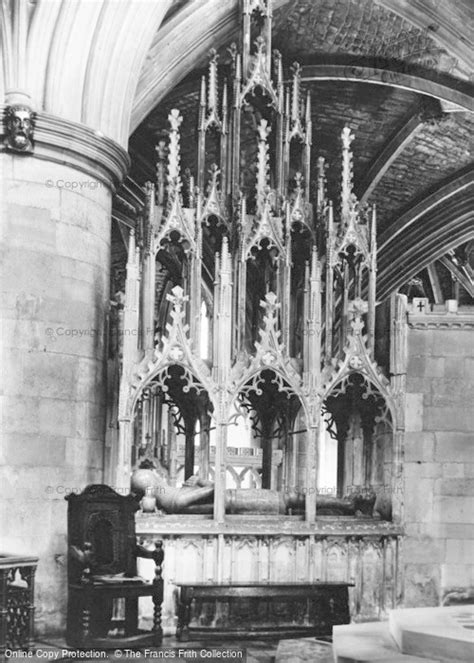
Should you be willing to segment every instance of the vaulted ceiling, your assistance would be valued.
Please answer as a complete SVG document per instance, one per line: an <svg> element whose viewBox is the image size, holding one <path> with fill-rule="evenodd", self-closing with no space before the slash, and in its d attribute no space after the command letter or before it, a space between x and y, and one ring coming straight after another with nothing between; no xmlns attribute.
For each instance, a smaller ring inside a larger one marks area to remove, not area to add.
<svg viewBox="0 0 474 663"><path fill-rule="evenodd" d="M355 189L362 201L377 204L380 251L378 297L383 297L447 252L474 237L474 174L472 163L474 116L467 26L473 21L468 2L385 2L342 0L275 0L273 47L281 51L288 66L296 59L303 64L303 86L311 91L313 128L313 165L320 154L329 162L328 192L336 201L339 191L340 131L346 123L356 135L353 145ZM211 46L217 48L222 62L226 62L226 48L238 38L238 2L221 3L181 0L174 2L152 44L138 84L132 120L133 133L128 146L133 160L132 177L140 183L154 178L154 146L158 136L166 130L168 110L178 107L185 118L182 127L182 164L195 172L199 81ZM181 34L180 42L190 43L190 51L170 63L174 35ZM202 29L196 33L198 16L202 18ZM169 56L158 65L161 53Z"/></svg>

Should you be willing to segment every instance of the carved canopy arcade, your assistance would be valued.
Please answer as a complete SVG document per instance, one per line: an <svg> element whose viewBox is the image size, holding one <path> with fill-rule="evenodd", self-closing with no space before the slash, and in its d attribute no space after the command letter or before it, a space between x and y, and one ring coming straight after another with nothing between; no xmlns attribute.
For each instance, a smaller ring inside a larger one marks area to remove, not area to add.
<svg viewBox="0 0 474 663"><path fill-rule="evenodd" d="M181 131L190 118L173 109L169 114L169 132L157 141L156 180L146 185L146 207L129 239L122 325L118 414L121 432L111 459L111 469L117 463L124 478L146 457L166 475L172 487L194 475L215 483L214 516L224 519L227 490L259 490L280 496L280 512L304 514L306 520L314 520L319 507L327 512L371 515L369 495L393 491L397 480L386 469L399 452L400 437L394 434L403 430L403 369L400 351L385 352L378 347L376 336L376 210L359 203L353 188L353 132L345 126L341 134L340 198L334 202L327 197L326 174L338 164L327 164L313 147L310 95L303 88L301 67L294 63L286 80L282 56L271 48L272 2L243 2L240 48L232 44L228 58L211 51L208 67L201 80L196 148L196 173L181 166ZM404 341L403 298L395 305L391 347L402 348ZM311 161L316 159L317 182L311 182ZM328 489L323 501L320 489Z"/></svg>

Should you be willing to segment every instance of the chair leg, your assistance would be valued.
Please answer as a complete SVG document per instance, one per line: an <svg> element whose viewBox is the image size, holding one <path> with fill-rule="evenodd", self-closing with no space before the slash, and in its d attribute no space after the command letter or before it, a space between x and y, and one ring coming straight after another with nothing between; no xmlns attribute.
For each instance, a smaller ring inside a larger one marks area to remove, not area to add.
<svg viewBox="0 0 474 663"><path fill-rule="evenodd" d="M163 580L161 577L161 566L153 579L153 593L152 597L153 603L153 644L156 646L161 645L163 638L163 630L161 626L161 608L163 601Z"/></svg>
<svg viewBox="0 0 474 663"><path fill-rule="evenodd" d="M153 618L153 642L154 646L159 646L162 642L163 633L161 624L162 614L162 592L160 586L159 591L155 591L152 597L154 607Z"/></svg>
<svg viewBox="0 0 474 663"><path fill-rule="evenodd" d="M181 588L180 596L178 606L178 621L176 634L178 639L181 641L185 641L189 640L189 624L191 613L192 593L187 593L185 588Z"/></svg>
<svg viewBox="0 0 474 663"><path fill-rule="evenodd" d="M128 636L134 635L138 629L138 599L130 598L125 600L125 635Z"/></svg>
<svg viewBox="0 0 474 663"><path fill-rule="evenodd" d="M92 622L91 633L92 637L106 638L111 627L113 612L113 599L107 598L98 598L93 600L91 607L90 617Z"/></svg>
<svg viewBox="0 0 474 663"><path fill-rule="evenodd" d="M90 617L91 613L88 605L87 604L82 607L82 640L85 645L89 639L90 635Z"/></svg>

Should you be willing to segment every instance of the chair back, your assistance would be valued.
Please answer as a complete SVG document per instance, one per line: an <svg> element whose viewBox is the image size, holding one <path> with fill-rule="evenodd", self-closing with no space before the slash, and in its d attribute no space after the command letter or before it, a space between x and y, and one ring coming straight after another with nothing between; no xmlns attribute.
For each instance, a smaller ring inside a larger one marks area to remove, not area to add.
<svg viewBox="0 0 474 663"><path fill-rule="evenodd" d="M65 498L68 502L68 545L77 547L84 552L90 543L90 571L92 575L112 575L123 573L132 576L136 575L136 557L135 512L140 508L137 500L131 495L122 496L106 485L94 484L86 487L81 494L70 494ZM69 582L76 582L80 580L83 569L75 560L70 558L68 568Z"/></svg>

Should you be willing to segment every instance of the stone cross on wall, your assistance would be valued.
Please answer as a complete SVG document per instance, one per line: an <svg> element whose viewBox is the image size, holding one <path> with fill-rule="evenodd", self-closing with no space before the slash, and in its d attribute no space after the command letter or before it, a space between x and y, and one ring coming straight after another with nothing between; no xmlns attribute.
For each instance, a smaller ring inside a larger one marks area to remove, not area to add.
<svg viewBox="0 0 474 663"><path fill-rule="evenodd" d="M423 297L414 297L412 301L412 310L414 314L418 315L422 315L428 312L428 299Z"/></svg>

